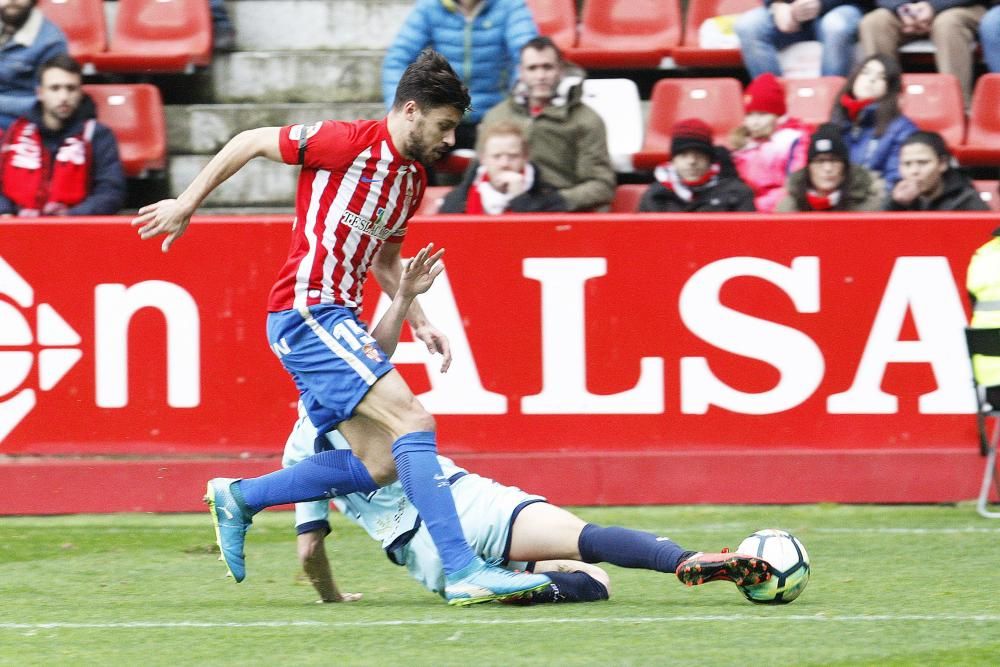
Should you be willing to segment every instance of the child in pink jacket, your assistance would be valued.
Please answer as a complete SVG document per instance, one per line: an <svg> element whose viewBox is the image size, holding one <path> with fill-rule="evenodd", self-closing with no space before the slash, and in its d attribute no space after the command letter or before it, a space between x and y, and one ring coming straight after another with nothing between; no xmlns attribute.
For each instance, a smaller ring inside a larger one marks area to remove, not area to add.
<svg viewBox="0 0 1000 667"><path fill-rule="evenodd" d="M797 119L786 117L785 92L779 81L771 73L764 73L752 81L745 90L744 101L746 115L743 124L734 130L730 141L734 149L732 158L741 179L750 186L754 193L756 209L760 212L773 212L777 203L785 194L784 185L789 175L806 165L811 128Z"/></svg>

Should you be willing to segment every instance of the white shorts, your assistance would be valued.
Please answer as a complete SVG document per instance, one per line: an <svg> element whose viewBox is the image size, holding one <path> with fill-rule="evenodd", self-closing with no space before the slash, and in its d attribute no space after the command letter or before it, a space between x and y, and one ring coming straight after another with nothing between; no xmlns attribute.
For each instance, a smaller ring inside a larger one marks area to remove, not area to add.
<svg viewBox="0 0 1000 667"><path fill-rule="evenodd" d="M523 562L506 562L509 549L510 529L517 512L526 505L545 501L544 497L526 493L518 488L502 485L490 479L470 473L455 481L451 487L459 517L467 540L474 552L486 560L495 560L512 569L524 569L527 564ZM406 565L411 575L429 590L444 595L445 577L437 550L425 525L422 524L409 543L395 550L392 555L395 561Z"/></svg>

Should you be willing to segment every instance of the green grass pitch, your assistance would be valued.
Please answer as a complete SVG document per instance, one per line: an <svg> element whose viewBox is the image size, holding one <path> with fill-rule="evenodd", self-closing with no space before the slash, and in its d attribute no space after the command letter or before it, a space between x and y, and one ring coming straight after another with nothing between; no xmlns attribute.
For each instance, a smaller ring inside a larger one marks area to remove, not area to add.
<svg viewBox="0 0 1000 667"><path fill-rule="evenodd" d="M809 586L798 600L786 606L754 606L725 581L686 589L671 575L610 567L613 599L600 603L522 607L494 604L452 609L411 580L403 568L392 565L366 535L337 515L328 547L341 590L363 592L362 602L317 606L312 589L298 574L291 514L279 511L261 514L248 538L248 579L234 585L216 557L209 515L102 515L0 518L0 664L9 665L572 665L1000 665L1000 523L980 519L969 504L955 506L725 506L579 508L586 520L643 529L673 538L686 547L709 550L735 545L755 528L782 527L800 537L809 551L813 570Z"/></svg>

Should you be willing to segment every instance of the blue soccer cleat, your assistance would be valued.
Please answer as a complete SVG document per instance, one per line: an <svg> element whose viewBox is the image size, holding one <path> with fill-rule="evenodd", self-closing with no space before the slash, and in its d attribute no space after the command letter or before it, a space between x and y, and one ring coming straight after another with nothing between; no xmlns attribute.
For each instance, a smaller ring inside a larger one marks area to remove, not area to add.
<svg viewBox="0 0 1000 667"><path fill-rule="evenodd" d="M503 601L529 596L532 592L540 590L550 585L551 581L546 575L513 572L485 562L479 558L475 558L471 563L461 570L450 575L446 578L445 595L449 605L463 606L495 600Z"/></svg>
<svg viewBox="0 0 1000 667"><path fill-rule="evenodd" d="M229 573L238 583L244 580L246 574L244 549L245 535L252 523L251 512L235 496L231 488L232 483L239 480L233 478L214 478L208 482L204 500L209 506L221 555L227 566Z"/></svg>

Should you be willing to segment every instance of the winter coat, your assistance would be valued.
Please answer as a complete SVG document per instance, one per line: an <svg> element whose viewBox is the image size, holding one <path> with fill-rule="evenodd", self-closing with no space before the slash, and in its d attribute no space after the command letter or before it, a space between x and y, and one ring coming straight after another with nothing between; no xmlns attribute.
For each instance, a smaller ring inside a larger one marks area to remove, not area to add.
<svg viewBox="0 0 1000 667"><path fill-rule="evenodd" d="M521 46L539 34L525 0L482 0L473 18L468 18L456 9L454 0L417 0L385 55L382 71L383 98L387 109L392 106L397 85L406 67L415 60L423 48L432 47L446 58L470 91L472 108L465 120L477 124L485 114L505 97L515 79Z"/></svg>
<svg viewBox="0 0 1000 667"><path fill-rule="evenodd" d="M551 103L536 116L531 115L523 91L516 87L514 93L491 110L483 119L483 126L498 122L512 122L520 126L528 140L532 162L538 167L542 179L556 187L572 211L597 209L607 206L613 198L616 184L616 178L607 147L606 129L600 116L582 101L582 78L574 75L563 78Z"/></svg>
<svg viewBox="0 0 1000 667"><path fill-rule="evenodd" d="M756 209L761 212L773 212L776 204L784 195L784 185L790 174L806 165L811 128L794 118L784 118L779 124L771 136L762 141L750 139L746 145L732 153L732 158L740 177L754 192Z"/></svg>
<svg viewBox="0 0 1000 667"><path fill-rule="evenodd" d="M118 213L124 204L126 193L126 183L120 160L116 139L110 129L98 122L94 129L91 146L90 182L86 199L68 209L67 215L109 215ZM86 121L95 118L95 109L91 98L84 96L80 106L74 115L68 119L62 130L52 131L45 128L41 118L41 104L37 103L26 117L38 126L43 144L50 155L54 154L68 137L80 134ZM9 198L0 194L0 214L16 214L19 209Z"/></svg>
<svg viewBox="0 0 1000 667"><path fill-rule="evenodd" d="M881 137L875 137L876 115L878 104L874 103L867 106L860 111L854 124L839 109L834 111L833 120L840 128L843 140L848 147L850 162L876 172L884 179L887 190L891 190L899 179L899 152L904 141L919 128L905 115L899 115L890 122Z"/></svg>
<svg viewBox="0 0 1000 667"><path fill-rule="evenodd" d="M888 211L984 211L989 210L988 206L981 198L971 181L962 173L955 169L948 169L942 177L943 185L942 193L931 201L921 196L916 199L908 206L899 205L889 194L884 208Z"/></svg>
<svg viewBox="0 0 1000 667"><path fill-rule="evenodd" d="M667 182L666 171L670 167L670 162L659 165L653 173L657 180L644 192L638 207L638 212L748 212L755 211L753 191L737 176L728 153L724 148L716 147L716 162L720 167L718 177L712 182L704 186L692 188L693 195L690 201L686 201L662 183Z"/></svg>
<svg viewBox="0 0 1000 667"><path fill-rule="evenodd" d="M847 172L845 185L842 189L843 194L838 204L829 210L830 212L843 211L881 211L885 195L885 189L882 181L868 169L857 165L851 165ZM775 212L813 212L806 199L806 194L809 188L808 166L792 174L786 185L786 196L776 205Z"/></svg>
<svg viewBox="0 0 1000 667"><path fill-rule="evenodd" d="M0 128L6 129L14 119L27 115L35 104L37 79L36 74L38 66L57 55L67 53L67 40L62 31L53 23L44 17L39 8L33 8L25 23L0 49Z"/></svg>
<svg viewBox="0 0 1000 667"><path fill-rule="evenodd" d="M559 212L567 210L567 205L565 201L555 188L547 183L538 175L537 166L535 170L536 177L528 190L510 200L506 212L514 213ZM466 213L466 205L470 189L476 176L479 166L478 162L473 162L466 171L461 182L445 196L438 213Z"/></svg>

